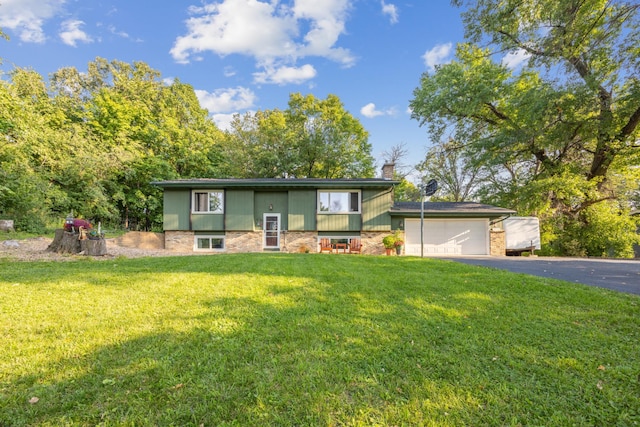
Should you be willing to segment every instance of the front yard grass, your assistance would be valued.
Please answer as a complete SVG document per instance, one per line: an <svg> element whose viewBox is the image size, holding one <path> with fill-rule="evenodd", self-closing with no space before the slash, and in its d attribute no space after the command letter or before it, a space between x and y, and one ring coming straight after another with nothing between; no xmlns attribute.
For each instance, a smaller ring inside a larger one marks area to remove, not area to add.
<svg viewBox="0 0 640 427"><path fill-rule="evenodd" d="M294 426L625 425L640 425L640 297L596 288L431 259L307 254L243 254L228 255L65 262L15 262L0 259L0 426L121 426Z"/></svg>

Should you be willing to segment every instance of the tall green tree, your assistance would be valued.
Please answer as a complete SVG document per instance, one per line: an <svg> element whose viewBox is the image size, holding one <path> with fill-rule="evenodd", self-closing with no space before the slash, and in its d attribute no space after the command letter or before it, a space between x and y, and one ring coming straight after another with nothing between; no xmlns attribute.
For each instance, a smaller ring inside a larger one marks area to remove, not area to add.
<svg viewBox="0 0 640 427"><path fill-rule="evenodd" d="M158 98L153 107L152 111L160 129L154 136L155 144L154 151L168 163L176 175L184 178L203 177L221 177L221 169L224 165L221 150L225 135L215 124L209 116L208 111L201 107L192 86L175 79L172 83L161 86Z"/></svg>
<svg viewBox="0 0 640 427"><path fill-rule="evenodd" d="M312 96L295 93L290 96L287 110L268 110L236 116L232 124L225 147L226 174L230 176L255 177L272 177L293 176L301 178L345 178L370 177L374 175L373 159L367 133L359 121L346 110L337 96L331 94L323 101Z"/></svg>
<svg viewBox="0 0 640 427"><path fill-rule="evenodd" d="M217 144L222 140L223 135L200 105L192 87L177 80L167 83L160 79L160 73L141 61L130 64L119 61L109 61L99 58L88 66L89 70L76 93L89 93L89 98L85 105L87 121L93 135L100 141L104 150L120 160L123 166L114 171L114 178L108 182L110 191L125 226L147 228L152 224L157 224L161 208L161 190L150 185L152 181L164 179L215 176L219 157Z"/></svg>
<svg viewBox="0 0 640 427"><path fill-rule="evenodd" d="M414 119L427 126L434 139L441 137L446 129L454 129L453 138L464 145L468 158L485 168L498 186L484 189L486 196L518 208L521 213L541 215L547 230L548 242L556 253L600 255L614 253L623 256L630 255L630 246L621 249L615 242L620 239L607 233L605 222L593 220L604 212L618 212L612 228L623 229L631 241L636 229L628 214L627 197L637 186L634 169L640 162L639 124L640 120L640 41L639 4L608 0L485 0L471 1L455 0L453 4L468 6L463 16L469 43L458 45L455 60L423 75L411 103ZM506 53L517 54L528 59L521 67L509 67L502 57ZM482 49L476 46L481 43L490 47Z"/></svg>
<svg viewBox="0 0 640 427"><path fill-rule="evenodd" d="M222 160L220 144L224 136L200 105L192 87L177 80L167 83L161 80L158 72L141 62L131 64L99 58L88 64L87 72L80 72L74 68L63 68L52 74L49 84L33 70L16 69L9 75L10 79L0 81L0 197L0 214L17 218L20 229L41 227L49 217L62 218L70 212L98 221L138 228L148 228L161 223L161 190L150 185L151 181L183 177L200 177L217 176Z"/></svg>
<svg viewBox="0 0 640 427"><path fill-rule="evenodd" d="M291 172L299 177L334 178L347 178L370 177L374 175L373 158L371 154L371 146L368 141L368 134L360 122L347 111L337 96L329 94L326 99L320 100L311 95L304 96L298 93L290 94L287 112L289 127L292 131L297 149L297 163Z"/></svg>
<svg viewBox="0 0 640 427"><path fill-rule="evenodd" d="M297 149L287 122L287 118L284 111L276 109L255 112L242 115L236 115L232 121L226 144L226 165L223 169L226 175L232 177L257 178L271 178L282 177L293 172L296 163Z"/></svg>
<svg viewBox="0 0 640 427"><path fill-rule="evenodd" d="M10 143L10 148L20 155L25 173L30 171L34 174L27 177L28 181L16 195L22 203L35 199L39 214L32 210L31 214L25 216L22 210L11 209L12 214L26 221L23 227L34 227L30 224L48 216L62 218L71 211L84 216L103 219L115 219L118 211L112 208L103 181L108 177L109 166L99 147L88 135L82 123L68 120L65 109L51 96L42 77L32 70L16 69L10 75L12 80L5 87L12 96L9 108L4 110L6 123L10 123L10 130L4 138ZM34 187L34 182L40 184Z"/></svg>
<svg viewBox="0 0 640 427"><path fill-rule="evenodd" d="M42 179L29 156L29 148L24 136L27 131L27 125L38 117L29 103L24 104L10 83L0 79L0 215L16 220L16 227L24 229L43 226L46 218L48 207L40 197L44 192L47 186L46 179Z"/></svg>

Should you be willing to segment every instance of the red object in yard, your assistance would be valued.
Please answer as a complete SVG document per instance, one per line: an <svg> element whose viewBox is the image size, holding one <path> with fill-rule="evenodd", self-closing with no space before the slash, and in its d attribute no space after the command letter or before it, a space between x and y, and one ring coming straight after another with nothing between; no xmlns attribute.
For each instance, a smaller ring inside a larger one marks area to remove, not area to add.
<svg viewBox="0 0 640 427"><path fill-rule="evenodd" d="M92 226L89 221L82 219L75 218L73 219L67 219L65 222L64 226L64 230L70 232L75 230L79 230L80 226L86 229L90 229L93 227Z"/></svg>

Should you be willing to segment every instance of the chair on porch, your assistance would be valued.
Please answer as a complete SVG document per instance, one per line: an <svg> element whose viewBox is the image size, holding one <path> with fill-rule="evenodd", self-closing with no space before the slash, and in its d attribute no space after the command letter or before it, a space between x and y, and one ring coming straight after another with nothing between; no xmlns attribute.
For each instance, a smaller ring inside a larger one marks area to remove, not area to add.
<svg viewBox="0 0 640 427"><path fill-rule="evenodd" d="M349 253L359 253L360 255L362 248L362 244L360 239L351 239L349 246Z"/></svg>
<svg viewBox="0 0 640 427"><path fill-rule="evenodd" d="M330 253L334 252L333 251L333 248L331 244L331 242L329 238L321 238L320 241L320 251L321 253L327 251Z"/></svg>

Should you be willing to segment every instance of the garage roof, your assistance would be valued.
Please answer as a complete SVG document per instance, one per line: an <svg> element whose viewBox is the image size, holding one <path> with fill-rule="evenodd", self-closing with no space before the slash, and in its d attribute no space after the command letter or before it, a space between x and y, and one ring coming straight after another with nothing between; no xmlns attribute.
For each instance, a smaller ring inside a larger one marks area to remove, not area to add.
<svg viewBox="0 0 640 427"><path fill-rule="evenodd" d="M490 205L472 202L424 202L424 217L464 217L468 218L475 217L490 218L492 219L516 214L516 211ZM421 202L396 202L390 211L391 216L412 217L419 217L421 212Z"/></svg>

